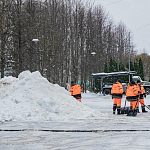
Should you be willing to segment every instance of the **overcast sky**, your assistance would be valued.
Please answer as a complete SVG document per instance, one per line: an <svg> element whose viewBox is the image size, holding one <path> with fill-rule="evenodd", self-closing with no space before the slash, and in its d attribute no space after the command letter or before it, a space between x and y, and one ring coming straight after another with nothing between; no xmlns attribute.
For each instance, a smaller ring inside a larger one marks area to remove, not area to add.
<svg viewBox="0 0 150 150"><path fill-rule="evenodd" d="M124 23L131 32L133 36L133 40L139 53L143 52L144 51L150 54L150 0L90 0L91 3L93 1L95 5L97 5L101 4L104 8L106 12L109 12L110 16L113 18L114 22L114 24L116 24L121 21Z"/></svg>

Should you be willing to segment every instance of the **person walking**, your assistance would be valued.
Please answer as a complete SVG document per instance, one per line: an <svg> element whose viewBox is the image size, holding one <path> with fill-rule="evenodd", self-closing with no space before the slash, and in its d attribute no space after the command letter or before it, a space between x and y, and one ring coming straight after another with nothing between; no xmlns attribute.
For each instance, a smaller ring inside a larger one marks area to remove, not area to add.
<svg viewBox="0 0 150 150"><path fill-rule="evenodd" d="M130 109L127 115L128 116L136 116L138 111L137 111L139 100L139 94L140 92L137 84L133 81L131 81L128 85L126 91L126 98L128 102L129 100L130 104Z"/></svg>
<svg viewBox="0 0 150 150"><path fill-rule="evenodd" d="M121 101L123 93L123 87L121 81L118 79L112 86L111 93L113 101L113 113L114 115L117 109L117 114L120 115L121 113Z"/></svg>
<svg viewBox="0 0 150 150"><path fill-rule="evenodd" d="M140 92L139 97L139 103L141 106L141 107L143 113L149 112L145 110L145 106L144 97L146 97L145 89L144 88L140 80L137 80L137 84ZM139 106L139 105L138 104L138 106ZM139 108L138 109L139 111Z"/></svg>
<svg viewBox="0 0 150 150"><path fill-rule="evenodd" d="M81 102L81 87L78 83L77 85L74 81L71 81L70 93L72 97L73 95L74 99L75 97L77 101Z"/></svg>

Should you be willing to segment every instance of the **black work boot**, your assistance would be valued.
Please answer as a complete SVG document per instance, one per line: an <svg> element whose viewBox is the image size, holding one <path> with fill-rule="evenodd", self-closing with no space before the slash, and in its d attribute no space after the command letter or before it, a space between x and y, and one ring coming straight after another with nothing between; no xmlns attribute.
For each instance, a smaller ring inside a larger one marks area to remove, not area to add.
<svg viewBox="0 0 150 150"><path fill-rule="evenodd" d="M145 110L145 106L140 107L142 108L142 112L145 113L149 112Z"/></svg>
<svg viewBox="0 0 150 150"><path fill-rule="evenodd" d="M115 103L113 106L113 113L114 115L117 107L117 106Z"/></svg>
<svg viewBox="0 0 150 150"><path fill-rule="evenodd" d="M117 109L117 115L118 115L122 114L120 113L120 109Z"/></svg>
<svg viewBox="0 0 150 150"><path fill-rule="evenodd" d="M121 110L120 106L118 107L117 108L117 115L120 115L121 114Z"/></svg>
<svg viewBox="0 0 150 150"><path fill-rule="evenodd" d="M132 116L137 116L137 109L134 109L133 112Z"/></svg>
<svg viewBox="0 0 150 150"><path fill-rule="evenodd" d="M127 116L133 116L133 110L131 109L130 108L127 114Z"/></svg>

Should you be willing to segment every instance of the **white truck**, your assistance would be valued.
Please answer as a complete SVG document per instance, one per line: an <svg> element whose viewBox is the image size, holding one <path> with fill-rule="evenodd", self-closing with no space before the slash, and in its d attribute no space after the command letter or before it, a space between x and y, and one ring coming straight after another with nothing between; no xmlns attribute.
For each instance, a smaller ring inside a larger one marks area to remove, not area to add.
<svg viewBox="0 0 150 150"><path fill-rule="evenodd" d="M144 87L147 94L150 94L150 82L146 81L143 81L140 76L133 76L132 79L133 80L136 82L138 80L140 80L142 83Z"/></svg>

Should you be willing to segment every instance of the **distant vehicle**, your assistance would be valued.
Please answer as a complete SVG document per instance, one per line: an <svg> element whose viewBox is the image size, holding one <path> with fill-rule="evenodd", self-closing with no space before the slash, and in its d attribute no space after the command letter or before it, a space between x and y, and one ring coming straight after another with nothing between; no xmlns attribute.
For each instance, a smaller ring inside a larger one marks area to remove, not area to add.
<svg viewBox="0 0 150 150"><path fill-rule="evenodd" d="M143 81L140 76L133 76L132 79L133 80L136 82L138 80L140 80L142 83L144 87L147 94L150 94L150 82L146 81Z"/></svg>
<svg viewBox="0 0 150 150"><path fill-rule="evenodd" d="M115 79L119 78L120 79L121 79L123 85L124 91L125 93L127 85L130 80L134 80L136 82L138 80L140 80L143 84L144 87L147 94L150 94L150 82L146 81L142 81L141 77L139 76L133 76L137 73L134 71L129 71L131 72L124 71L126 72L119 72L103 73L96 73L92 74L91 79L91 87L92 91L96 92L98 91L104 94L105 95L110 94L111 92L112 85Z"/></svg>
<svg viewBox="0 0 150 150"><path fill-rule="evenodd" d="M105 95L111 94L111 92L112 84L108 85L109 84L104 84L104 87L102 89L102 93ZM127 83L122 83L123 87L123 90L125 94L125 92L127 87Z"/></svg>

